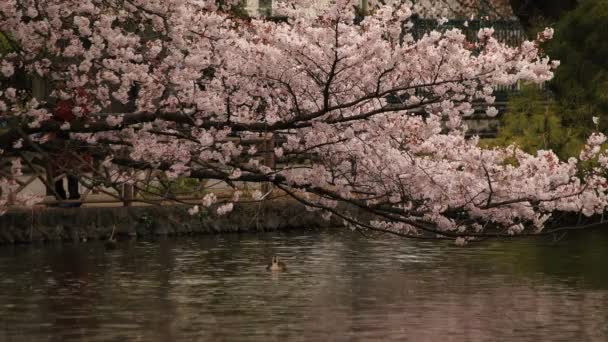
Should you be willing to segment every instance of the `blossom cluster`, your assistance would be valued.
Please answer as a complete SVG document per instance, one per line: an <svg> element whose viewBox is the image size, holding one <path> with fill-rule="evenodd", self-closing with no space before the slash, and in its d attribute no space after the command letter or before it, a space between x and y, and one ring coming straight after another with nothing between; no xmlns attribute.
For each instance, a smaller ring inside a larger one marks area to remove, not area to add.
<svg viewBox="0 0 608 342"><path fill-rule="evenodd" d="M497 41L492 28L482 28L472 43L460 29L433 30L416 40L411 32L411 8L401 3L379 7L358 23L352 1L340 0L313 15L297 16L283 22L233 17L227 9L210 0L7 0L0 3L0 29L15 48L0 57L0 112L20 129L0 134L0 147L12 154L14 143L28 137L22 148L51 152L52 146L41 139L39 133L63 131L104 162L105 171L94 176L113 175L99 184L126 182L137 184L140 177L129 169L161 171L170 179L184 177L270 184L330 217L334 215L355 228L380 230L415 237L432 236L452 239L462 244L485 234L503 236L542 231L556 211L583 213L589 216L603 212L607 204L605 170L608 159L601 147L606 138L598 134L592 136L580 156L581 161L597 160L597 167L581 175L578 160L560 161L551 150L530 155L514 147L488 149L480 146L478 139L466 139L464 118L483 105L490 117L498 114L492 89L522 82L541 83L550 80L558 63L543 55L538 43L551 38L552 30L544 30L537 39L512 47ZM9 78L20 71L46 80L55 87L49 98L37 99L10 85ZM74 119L58 123L47 101L71 101ZM191 212L217 204L217 214L228 214L241 196L219 203L209 194ZM102 115L118 105L131 110ZM268 197L256 190L254 200Z"/></svg>

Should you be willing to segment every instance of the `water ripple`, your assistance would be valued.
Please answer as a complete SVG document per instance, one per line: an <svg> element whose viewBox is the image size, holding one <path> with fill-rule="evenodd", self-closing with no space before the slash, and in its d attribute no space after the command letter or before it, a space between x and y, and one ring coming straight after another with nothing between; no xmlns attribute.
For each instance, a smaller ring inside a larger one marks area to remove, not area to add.
<svg viewBox="0 0 608 342"><path fill-rule="evenodd" d="M106 253L99 242L74 245L55 245L0 249L0 341L410 341L608 341L608 276L604 270L608 254L608 236L588 235L566 239L557 245L531 240L487 244L462 248L443 243L415 242L386 237L366 239L355 233L301 233L211 236L196 238L119 243L119 250ZM275 253L287 263L289 271L279 274L265 271L266 264Z"/></svg>

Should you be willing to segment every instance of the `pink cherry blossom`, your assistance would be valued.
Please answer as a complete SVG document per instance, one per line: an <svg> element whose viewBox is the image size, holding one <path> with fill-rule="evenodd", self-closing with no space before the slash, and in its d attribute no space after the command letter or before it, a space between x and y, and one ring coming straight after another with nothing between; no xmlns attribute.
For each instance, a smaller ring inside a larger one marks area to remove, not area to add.
<svg viewBox="0 0 608 342"><path fill-rule="evenodd" d="M276 8L292 16L286 23L233 17L213 0L141 1L46 0L36 11L35 20L24 20L22 9L32 8L27 0L10 0L0 3L0 26L20 48L1 57L0 65L0 112L11 119L11 129L0 132L0 147L8 158L17 158L22 131L36 146L24 142L19 149L51 152L44 135L68 129L71 138L101 161L105 172L94 175L96 184L133 185L145 189L146 172L168 178L190 177L239 186L246 183L266 184L268 191L254 190L252 199L270 198L274 191L283 192L325 217L337 219L356 229L368 229L412 237L448 238L460 245L473 242L479 237L507 237L519 234L540 233L556 225L554 213L580 213L590 216L602 213L608 204L606 137L598 133L591 135L579 158L561 162L551 150L528 154L513 146L489 149L480 146L478 138L467 138L464 116L472 115L481 102L487 105L486 115L496 116L494 88L524 82L541 83L550 80L559 63L544 55L538 42L552 38L551 28L540 33L537 39L511 47L497 41L493 28L481 28L474 43L459 29L443 28L414 39L411 17L416 10L401 2L385 6L378 3L370 15L356 25L353 1L341 0L313 10L314 1L282 2ZM17 70L48 81L53 90L49 99L28 99L28 92L17 91L7 81ZM70 103L73 121L58 122L49 102ZM216 209L220 216L231 211L242 196L235 194ZM208 208L218 202L216 194L207 193L199 204ZM13 180L1 178L0 187L14 188ZM0 205L2 212L10 204L3 190ZM593 165L584 171L579 159Z"/></svg>
<svg viewBox="0 0 608 342"><path fill-rule="evenodd" d="M233 210L234 205L232 204L234 203L227 203L222 205L217 208L217 214L220 215L225 215Z"/></svg>

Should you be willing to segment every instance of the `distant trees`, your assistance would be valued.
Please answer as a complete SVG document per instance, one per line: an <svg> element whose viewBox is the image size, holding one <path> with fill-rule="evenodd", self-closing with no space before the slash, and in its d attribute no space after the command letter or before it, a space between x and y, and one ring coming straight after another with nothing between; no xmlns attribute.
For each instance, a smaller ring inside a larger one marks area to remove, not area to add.
<svg viewBox="0 0 608 342"><path fill-rule="evenodd" d="M565 159L576 155L590 133L597 130L606 133L608 129L608 43L605 38L605 28L608 24L608 0L587 0L585 1L559 1L555 2L529 1L528 8L536 8L533 12L543 16L535 18L540 21L529 22L530 27L537 27L551 19L555 30L554 38L541 46L548 55L562 63L556 71L554 79L547 83L547 88L551 94L542 94L541 90L530 88L511 100L509 112L504 118L499 140L503 143L513 140L529 150L539 147L552 149ZM597 124L592 118L598 117Z"/></svg>
<svg viewBox="0 0 608 342"><path fill-rule="evenodd" d="M555 26L556 34L553 41L547 44L546 50L552 57L562 62L554 80L550 84L563 113L562 119L565 126L584 126L588 131L596 128L591 119L594 116L600 117L600 129L605 133L608 129L608 41L606 37L606 27L608 27L608 0L588 0L582 2L579 7L563 16Z"/></svg>
<svg viewBox="0 0 608 342"><path fill-rule="evenodd" d="M534 35L537 30L545 26L550 26L556 22L566 13L576 8L581 1L582 0L509 0L513 13L521 21L523 26L527 29L530 34Z"/></svg>

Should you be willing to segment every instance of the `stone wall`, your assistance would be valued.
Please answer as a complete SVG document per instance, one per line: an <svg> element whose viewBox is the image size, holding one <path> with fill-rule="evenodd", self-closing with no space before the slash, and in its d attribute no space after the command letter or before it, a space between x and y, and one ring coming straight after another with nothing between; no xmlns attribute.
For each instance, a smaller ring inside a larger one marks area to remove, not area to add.
<svg viewBox="0 0 608 342"><path fill-rule="evenodd" d="M0 217L0 244L29 243L55 241L79 241L95 239L108 239L115 225L118 239L139 236L200 234L206 233L243 232L272 231L300 228L311 228L327 226L327 222L323 221L317 213L307 211L302 204L292 201L274 201L266 203L245 203L237 204L232 212L224 216L219 216L213 211L202 212L193 216L187 212L188 206L163 206L65 209L66 208L50 208L30 210L17 210L11 211Z"/></svg>

